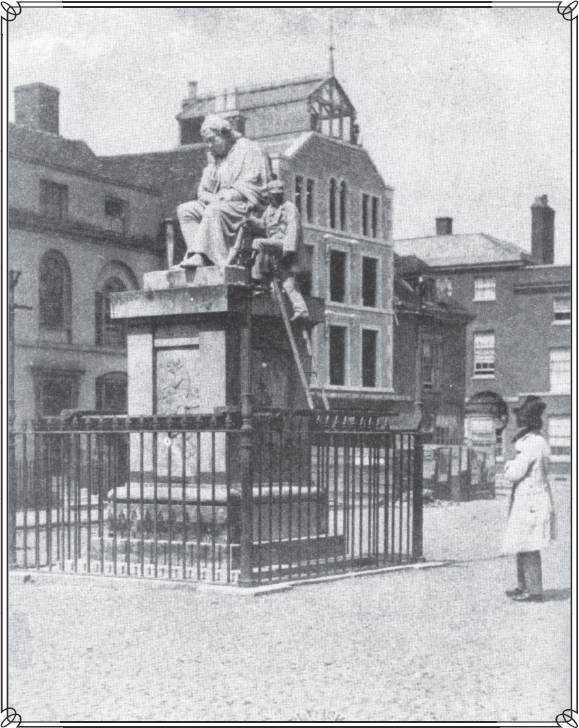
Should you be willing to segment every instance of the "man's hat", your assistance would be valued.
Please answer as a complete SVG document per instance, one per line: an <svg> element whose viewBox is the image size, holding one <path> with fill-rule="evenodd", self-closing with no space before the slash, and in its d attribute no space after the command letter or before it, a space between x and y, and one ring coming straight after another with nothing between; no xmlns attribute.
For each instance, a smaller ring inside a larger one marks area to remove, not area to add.
<svg viewBox="0 0 579 728"><path fill-rule="evenodd" d="M278 193L284 191L284 184L280 179L275 179L268 182L267 187L268 192Z"/></svg>
<svg viewBox="0 0 579 728"><path fill-rule="evenodd" d="M542 414L546 407L546 404L542 401L540 397L533 395L528 395L522 405L512 410L529 425L539 424L540 426Z"/></svg>

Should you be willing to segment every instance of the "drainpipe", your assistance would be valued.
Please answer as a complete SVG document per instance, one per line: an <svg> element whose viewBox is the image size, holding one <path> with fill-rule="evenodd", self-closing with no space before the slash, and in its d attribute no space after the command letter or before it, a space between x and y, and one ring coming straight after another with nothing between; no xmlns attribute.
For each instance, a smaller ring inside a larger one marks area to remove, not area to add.
<svg viewBox="0 0 579 728"><path fill-rule="evenodd" d="M417 289L419 310L417 318L417 350L415 380L415 403L422 421L423 409L423 403L422 399L423 389L423 294L422 277L420 277Z"/></svg>

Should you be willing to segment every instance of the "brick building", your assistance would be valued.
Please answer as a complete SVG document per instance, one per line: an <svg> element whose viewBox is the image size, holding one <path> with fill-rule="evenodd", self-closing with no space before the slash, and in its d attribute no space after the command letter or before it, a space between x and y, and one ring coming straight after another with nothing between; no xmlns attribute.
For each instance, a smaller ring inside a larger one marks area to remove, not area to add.
<svg viewBox="0 0 579 728"><path fill-rule="evenodd" d="M453 299L439 295L434 278L428 264L414 256L395 256L394 308L395 312L394 337L394 387L396 392L415 404L424 429L431 430L433 444L462 444L465 394L466 326L474 318Z"/></svg>
<svg viewBox="0 0 579 728"><path fill-rule="evenodd" d="M510 410L530 394L541 396L547 404L544 418L545 432L550 440L552 461L565 470L570 462L571 372L571 266L555 265L553 257L554 212L548 204L547 196L540 196L532 205L532 250L530 255L514 245L485 234L453 234L451 218L438 218L436 236L395 241L396 251L401 255L417 255L428 263L442 295L459 302L475 316L468 328L466 364L466 435L468 440L487 441L495 446L498 462L512 456L511 441L517 427Z"/></svg>
<svg viewBox="0 0 579 728"><path fill-rule="evenodd" d="M9 125L8 168L9 239L8 268L22 271L16 290L16 303L32 307L15 311L15 394L18 422L39 416L59 414L62 409L73 408L126 411L126 348L123 324L109 319L108 297L111 292L139 288L143 272L160 267L159 246L160 196L147 186L116 180L102 169L98 159L84 142L65 139L59 135L59 90L38 82L15 89L15 123Z"/></svg>

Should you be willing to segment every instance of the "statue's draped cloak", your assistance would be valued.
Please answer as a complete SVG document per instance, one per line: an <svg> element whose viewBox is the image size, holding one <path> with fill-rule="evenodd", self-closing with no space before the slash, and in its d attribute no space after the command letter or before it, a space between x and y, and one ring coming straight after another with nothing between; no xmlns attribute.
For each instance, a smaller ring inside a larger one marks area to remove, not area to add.
<svg viewBox="0 0 579 728"><path fill-rule="evenodd" d="M268 160L257 144L241 136L235 143L225 158L212 160L204 170L198 191L199 212L202 217L196 235L196 252L204 253L216 265L226 265L230 248L234 245L240 226L248 217L251 211L259 210L266 202L266 185L270 178ZM244 199L232 201L223 198L222 192L232 189L240 193ZM203 203L210 199L210 195L217 195L206 207Z"/></svg>

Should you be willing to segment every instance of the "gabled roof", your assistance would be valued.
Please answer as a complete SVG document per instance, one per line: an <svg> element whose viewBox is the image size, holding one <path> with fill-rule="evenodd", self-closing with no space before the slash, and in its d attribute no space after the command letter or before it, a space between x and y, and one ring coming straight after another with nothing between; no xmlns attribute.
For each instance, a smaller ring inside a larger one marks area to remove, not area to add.
<svg viewBox="0 0 579 728"><path fill-rule="evenodd" d="M467 320L472 317L465 308L452 298L438 297L434 300L421 300L417 292L414 288L418 276L423 274L428 275L430 267L426 262L414 255L402 256L394 254L394 305L397 310L419 312L436 317L440 320L459 319Z"/></svg>
<svg viewBox="0 0 579 728"><path fill-rule="evenodd" d="M311 76L290 80L270 85L240 87L227 91L227 99L223 98L225 92L218 94L214 93L198 96L194 99L184 99L182 112L176 116L179 120L198 117L217 112L222 112L232 109L218 108L218 101L233 104L231 108L235 108L241 111L262 106L266 106L287 103L307 98L329 78L323 76Z"/></svg>
<svg viewBox="0 0 579 728"><path fill-rule="evenodd" d="M36 130L20 125L9 123L9 140L8 151L10 156L24 158L46 164L64 167L73 170L96 173L100 172L99 162L96 156L84 141L67 139L52 133Z"/></svg>
<svg viewBox="0 0 579 728"><path fill-rule="evenodd" d="M103 169L110 175L139 185L150 186L158 190L162 195L162 215L172 215L178 204L195 198L202 172L207 163L207 147L203 143L181 146L169 151L112 156L99 158Z"/></svg>
<svg viewBox="0 0 579 728"><path fill-rule="evenodd" d="M484 233L474 233L472 234L455 234L395 240L394 245L396 253L402 256L415 255L428 263L432 267L479 266L512 263L524 264L533 261L531 255L510 242L498 239Z"/></svg>
<svg viewBox="0 0 579 728"><path fill-rule="evenodd" d="M367 150L363 146L354 145L318 132L310 131L300 133L293 136L289 135L281 140L277 139L267 140L257 140L264 151L272 157L283 156L289 159L296 157L300 153L305 152L308 146L312 144L331 145L339 145L344 149L344 154L357 155L357 157L350 157L350 159L364 159L374 174L374 182L386 189L394 189L385 183L380 173Z"/></svg>

